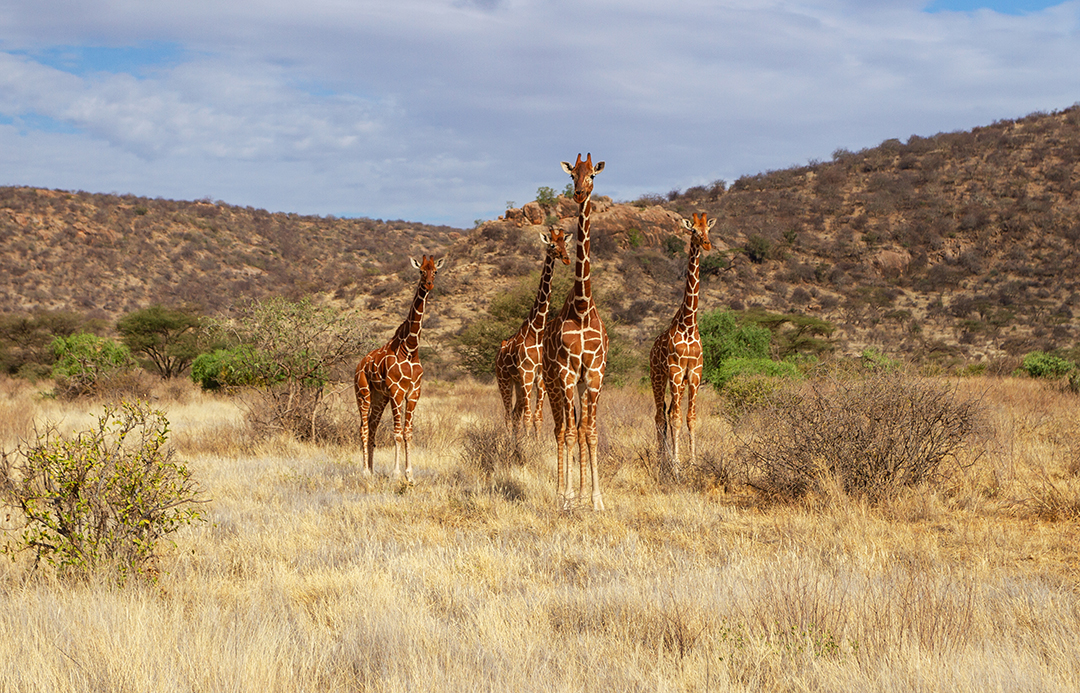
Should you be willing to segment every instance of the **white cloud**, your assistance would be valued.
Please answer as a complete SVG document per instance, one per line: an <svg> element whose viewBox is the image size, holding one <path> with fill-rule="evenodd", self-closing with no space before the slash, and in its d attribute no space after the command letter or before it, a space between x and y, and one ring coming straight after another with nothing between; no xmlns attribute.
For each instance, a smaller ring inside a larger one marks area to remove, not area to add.
<svg viewBox="0 0 1080 693"><path fill-rule="evenodd" d="M524 201L541 185L563 186L559 161L590 150L610 165L597 190L623 198L827 157L836 147L861 148L891 137L930 134L1067 106L1080 99L1080 1L1028 15L920 12L924 2L708 2L691 0L572 3L567 0L406 0L402 2L193 2L164 6L133 2L40 2L0 8L0 119L37 114L74 126L79 134L27 132L25 127L0 127L0 147L31 157L30 148L44 148L55 172L5 156L5 184L22 182L106 190L123 189L129 179L146 195L213 197L270 208L468 223L500 212L505 199ZM174 41L185 49L181 60L143 74L72 74L34 62L34 50L65 45L131 45L144 41Z"/></svg>

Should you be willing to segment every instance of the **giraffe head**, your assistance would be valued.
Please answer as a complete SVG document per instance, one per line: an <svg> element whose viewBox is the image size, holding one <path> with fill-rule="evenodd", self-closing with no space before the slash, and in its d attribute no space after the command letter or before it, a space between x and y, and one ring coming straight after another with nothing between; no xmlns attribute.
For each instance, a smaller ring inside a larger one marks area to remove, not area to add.
<svg viewBox="0 0 1080 693"><path fill-rule="evenodd" d="M540 231L540 236L542 241L546 246L548 255L557 260L561 260L564 265L569 265L571 261L566 248L566 239L565 234L562 230L555 228L551 228L550 231Z"/></svg>
<svg viewBox="0 0 1080 693"><path fill-rule="evenodd" d="M434 279L438 269L442 268L445 262L445 257L436 261L433 256L422 255L422 260L419 262L413 258L409 258L413 267L419 270L421 275L420 279L421 285L425 291L432 291Z"/></svg>
<svg viewBox="0 0 1080 693"><path fill-rule="evenodd" d="M582 205L591 194L593 189L593 178L606 166L604 161L598 162L594 167L589 153L586 160L582 161L579 153L576 162L572 167L568 162L561 162L564 171L572 177L574 186L574 201Z"/></svg>
<svg viewBox="0 0 1080 693"><path fill-rule="evenodd" d="M685 219L680 220L682 225L691 235L691 243L699 245L703 250L707 251L711 250L711 242L709 236L709 230L716 224L716 219L707 220L707 213L693 213L693 223Z"/></svg>

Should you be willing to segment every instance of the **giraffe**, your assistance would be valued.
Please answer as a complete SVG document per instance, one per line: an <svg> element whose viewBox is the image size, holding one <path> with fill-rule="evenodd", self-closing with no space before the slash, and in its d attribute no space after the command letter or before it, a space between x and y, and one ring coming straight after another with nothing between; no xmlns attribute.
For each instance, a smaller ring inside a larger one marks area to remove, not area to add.
<svg viewBox="0 0 1080 693"><path fill-rule="evenodd" d="M670 435L672 469L677 470L679 465L679 412L684 386L688 394L687 415L691 462L697 457L694 433L696 422L696 398L703 367L703 354L697 319L700 261L702 252L711 250L709 232L717 219L707 220L707 213L693 213L693 222L681 219L682 226L691 234L686 282L683 300L668 329L657 337L650 353L650 375L656 408L655 419L659 449L662 460L668 453L668 439ZM666 390L670 387L671 395L670 404L666 403Z"/></svg>
<svg viewBox="0 0 1080 693"><path fill-rule="evenodd" d="M560 313L546 324L543 346L543 379L550 401L557 447L558 486L557 491L563 509L571 509L575 498L568 467L574 439L578 441L580 478L579 491L584 494L587 467L591 472L593 510L605 509L600 488L597 449L596 409L603 382L608 350L608 337L593 299L590 274L590 220L593 179L605 167L603 160L593 165L590 152L584 162L579 155L574 166L562 161L562 167L573 179L574 199L580 206L577 225L576 253L574 263L575 281ZM575 408L575 390L580 400Z"/></svg>
<svg viewBox="0 0 1080 693"><path fill-rule="evenodd" d="M523 419L526 429L537 431L543 416L544 385L540 372L542 356L542 339L550 304L551 282L556 260L568 266L570 261L566 248L564 231L553 227L550 232L540 231L540 238L547 248L538 290L534 304L528 316L516 333L501 343L496 360L496 376L508 420L516 432ZM532 410L532 395L534 388L536 392L536 410Z"/></svg>
<svg viewBox="0 0 1080 693"><path fill-rule="evenodd" d="M410 257L411 265L420 271L420 278L410 311L391 339L383 346L368 353L356 367L354 387L361 420L362 442L366 457L365 474L370 475L373 471L375 436L385 406L390 403L394 424L395 456L393 477L397 478L401 475L400 459L404 448L405 476L406 482L411 484L413 480L409 451L412 435L412 416L420 396L423 368L418 357L419 341L426 300L433 287L434 277L445 261L445 257L437 260L424 254L420 263Z"/></svg>

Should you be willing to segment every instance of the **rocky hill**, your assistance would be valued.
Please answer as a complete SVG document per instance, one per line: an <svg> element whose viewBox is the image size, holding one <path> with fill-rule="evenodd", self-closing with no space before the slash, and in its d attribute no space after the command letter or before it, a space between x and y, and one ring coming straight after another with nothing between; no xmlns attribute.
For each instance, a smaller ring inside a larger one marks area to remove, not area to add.
<svg viewBox="0 0 1080 693"><path fill-rule="evenodd" d="M970 131L888 141L862 152L837 151L831 161L743 177L736 181L617 203L598 194L592 219L596 293L623 342L644 351L673 314L681 296L686 257L678 216L703 211L719 220L713 233L714 251L706 261L701 307L807 314L835 324L834 347L841 353L855 353L870 345L894 355L949 364L982 362L1004 369L1029 350L1073 349L1078 342L1074 312L1080 299L1077 241L1080 236L1080 107L1000 122ZM403 316L415 282L409 255L447 255L451 263L439 276L425 335L437 362L452 368L452 336L485 314L493 297L534 284L542 253L537 232L552 222L573 231L577 207L566 197L544 199L468 230L392 221L275 214L208 200L190 202L26 188L0 188L0 314L65 309L108 320L152 303L196 305L208 313L226 312L247 298L308 296L363 311L377 329L388 334Z"/></svg>

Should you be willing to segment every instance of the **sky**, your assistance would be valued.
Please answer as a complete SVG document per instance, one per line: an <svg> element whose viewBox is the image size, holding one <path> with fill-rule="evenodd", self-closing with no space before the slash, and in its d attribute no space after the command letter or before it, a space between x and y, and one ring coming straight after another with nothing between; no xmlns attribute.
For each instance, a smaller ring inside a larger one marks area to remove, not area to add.
<svg viewBox="0 0 1080 693"><path fill-rule="evenodd" d="M190 200L207 198L274 211L394 219L466 227L533 199L541 185L560 190L569 182L559 163L588 153L607 163L594 191L621 200L830 159L837 149L856 151L889 140L961 130L1080 103L1080 3L1030 0L424 0L187 0L168 4L147 0L11 0L0 4L0 183Z"/></svg>

